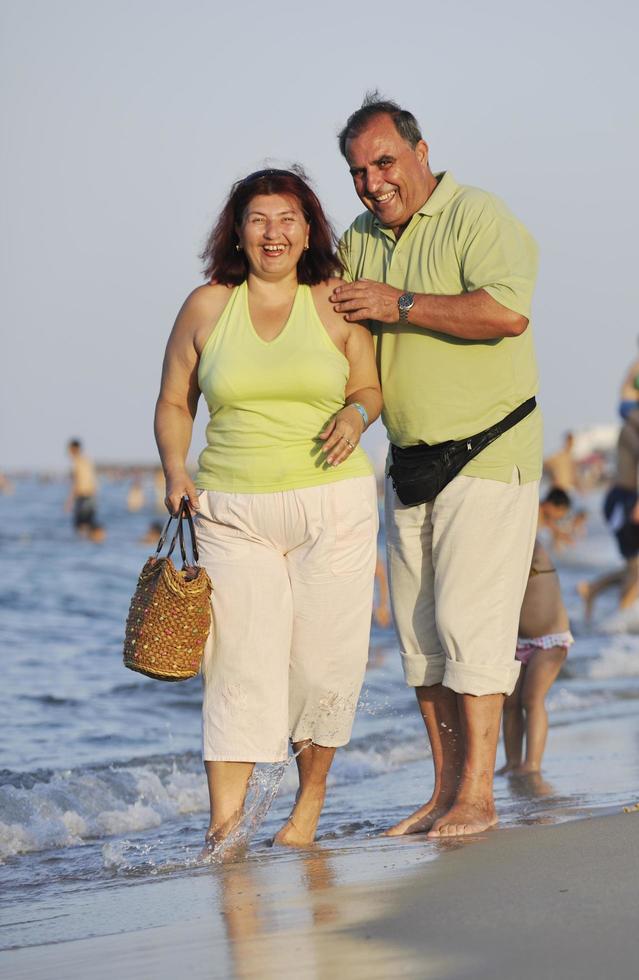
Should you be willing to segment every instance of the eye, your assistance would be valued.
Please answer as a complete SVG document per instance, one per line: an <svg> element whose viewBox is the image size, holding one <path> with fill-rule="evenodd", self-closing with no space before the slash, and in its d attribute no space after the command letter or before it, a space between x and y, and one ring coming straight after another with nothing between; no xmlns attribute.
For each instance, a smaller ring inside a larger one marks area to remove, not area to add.
<svg viewBox="0 0 639 980"><path fill-rule="evenodd" d="M388 157L384 157L380 159L379 164L380 169L385 169L391 166L393 162L393 158Z"/></svg>

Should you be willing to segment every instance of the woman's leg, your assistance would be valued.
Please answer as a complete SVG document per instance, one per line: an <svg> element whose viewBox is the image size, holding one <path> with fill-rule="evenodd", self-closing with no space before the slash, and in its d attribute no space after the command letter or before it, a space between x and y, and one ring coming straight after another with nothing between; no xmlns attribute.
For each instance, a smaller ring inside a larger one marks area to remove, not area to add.
<svg viewBox="0 0 639 980"><path fill-rule="evenodd" d="M210 803L210 818L209 825L205 838L207 842L218 843L227 836L237 825L241 818L249 780L254 768L254 763L206 761L204 762L207 777Z"/></svg>
<svg viewBox="0 0 639 980"><path fill-rule="evenodd" d="M327 776L337 747L348 744L367 661L373 600L373 585L376 557L377 515L375 482L373 478L364 477L297 492L297 499L304 512L304 534L301 546L288 552L287 558L293 601L293 627L289 679L289 727L297 758L300 786L291 816L275 839L279 843L307 845L313 841L325 796Z"/></svg>
<svg viewBox="0 0 639 980"><path fill-rule="evenodd" d="M293 747L295 752L299 778L299 788L293 810L286 823L275 837L275 842L292 846L307 846L314 840L325 797L326 781L336 750L335 748L317 745L310 741L294 743Z"/></svg>
<svg viewBox="0 0 639 980"><path fill-rule="evenodd" d="M268 540L260 537L260 530L272 520L271 510L277 505L276 495L225 494L202 493L196 522L201 564L207 569L212 582L212 630L203 656L203 755L208 784L211 810L206 838L215 844L226 837L241 819L249 780L255 764L285 761L288 753L288 680L292 622L292 608L290 584L283 554Z"/></svg>
<svg viewBox="0 0 639 980"><path fill-rule="evenodd" d="M525 713L526 745L526 761L518 767L516 771L523 774L540 771L548 730L548 719L545 704L546 695L557 678L567 655L567 647L554 647L547 650L540 649L529 661L521 692L521 702Z"/></svg>
<svg viewBox="0 0 639 980"><path fill-rule="evenodd" d="M515 770L521 765L523 752L524 722L524 717L521 699L522 688L527 669L523 664L520 673L515 689L505 700L503 714L503 732L506 761L505 765L496 772L500 775Z"/></svg>

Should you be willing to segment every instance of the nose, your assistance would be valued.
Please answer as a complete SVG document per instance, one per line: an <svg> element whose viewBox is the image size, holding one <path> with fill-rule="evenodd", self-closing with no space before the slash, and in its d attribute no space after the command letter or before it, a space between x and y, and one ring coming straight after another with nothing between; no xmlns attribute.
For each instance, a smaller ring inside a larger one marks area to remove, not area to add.
<svg viewBox="0 0 639 980"><path fill-rule="evenodd" d="M378 192L378 191L384 182L384 180L380 173L374 170L368 170L366 174L366 190L368 195L373 195Z"/></svg>
<svg viewBox="0 0 639 980"><path fill-rule="evenodd" d="M277 237L278 231L278 225L275 219L269 219L265 222L264 229L264 237L268 239L272 239Z"/></svg>

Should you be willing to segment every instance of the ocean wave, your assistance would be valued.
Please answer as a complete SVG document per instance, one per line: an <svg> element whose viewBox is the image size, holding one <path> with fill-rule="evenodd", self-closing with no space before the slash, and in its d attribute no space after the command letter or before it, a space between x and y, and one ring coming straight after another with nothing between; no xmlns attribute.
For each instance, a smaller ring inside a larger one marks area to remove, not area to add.
<svg viewBox="0 0 639 980"><path fill-rule="evenodd" d="M600 653L599 657L589 665L589 678L599 680L627 677L639 677L639 651L637 641L634 636L617 635Z"/></svg>
<svg viewBox="0 0 639 980"><path fill-rule="evenodd" d="M612 697L611 692L596 692L580 693L565 687L552 689L546 701L546 707L551 714L559 714L563 712L572 712L598 706L605 703L609 703Z"/></svg>
<svg viewBox="0 0 639 980"><path fill-rule="evenodd" d="M129 835L157 828L181 815L206 812L210 801L199 755L187 752L180 756L130 760L128 764L60 771L44 770L34 773L20 773L7 770L0 774L0 861L21 853L80 846L92 840ZM342 785L377 776L428 756L424 737L409 730L388 732L371 742L369 738L354 739L349 746L338 752L330 776L331 784ZM290 763L277 766L277 783L284 793L292 795L297 787L296 766ZM269 766L256 769L257 781L270 783Z"/></svg>
<svg viewBox="0 0 639 980"><path fill-rule="evenodd" d="M0 788L0 861L17 854L54 848L80 846L89 840L138 832L157 827L179 815L207 810L208 794L198 757L194 755L143 765L70 770L46 774L47 778L34 779L30 786L25 774L13 774L12 782L6 781Z"/></svg>
<svg viewBox="0 0 639 980"><path fill-rule="evenodd" d="M604 635L627 634L635 635L639 633L639 603L636 603L627 609L623 610L617 610L602 620L597 625L597 631Z"/></svg>

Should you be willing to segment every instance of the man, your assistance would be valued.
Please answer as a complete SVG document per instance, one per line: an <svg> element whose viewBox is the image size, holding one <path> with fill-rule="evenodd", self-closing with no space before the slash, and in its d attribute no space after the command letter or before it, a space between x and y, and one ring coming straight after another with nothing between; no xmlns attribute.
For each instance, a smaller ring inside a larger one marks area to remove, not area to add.
<svg viewBox="0 0 639 980"><path fill-rule="evenodd" d="M550 485L569 493L579 489L580 482L574 457L574 437L571 432L567 432L564 437L563 447L555 453L544 460L543 466L548 475Z"/></svg>
<svg viewBox="0 0 639 980"><path fill-rule="evenodd" d="M73 522L76 532L89 538L94 541L102 541L105 536L103 528L98 524L96 517L96 505L97 483L95 468L91 460L83 453L81 442L77 439L71 439L68 444L68 453L71 459L71 486L65 507L66 511L73 511Z"/></svg>
<svg viewBox="0 0 639 980"><path fill-rule="evenodd" d="M605 574L592 581L583 581L578 584L577 589L584 602L584 617L586 622L590 622L596 597L612 587L620 587L619 610L626 610L639 599L639 484L638 478L639 462L639 412L633 411L628 414L620 432L617 445L615 480L604 501L604 516L608 525L615 536L619 551L626 564L621 569Z"/></svg>
<svg viewBox="0 0 639 980"><path fill-rule="evenodd" d="M465 439L502 419L537 391L537 371L529 323L530 305L536 270L536 246L526 230L498 199L482 191L457 185L450 173L433 174L429 165L429 151L413 115L374 93L350 117L339 138L358 195L367 210L345 233L340 247L349 283L334 290L333 301L348 320L368 320L374 335L385 404L383 417L391 443L401 447ZM392 607L399 638L406 682L414 688L430 740L435 769L433 798L388 832L392 834L427 832L431 838L478 833L498 822L493 799L493 773L504 696L512 692L520 670L515 658L518 620L531 560L537 522L542 440L540 412L536 409L477 456L429 503L404 507L387 484L386 519Z"/></svg>

